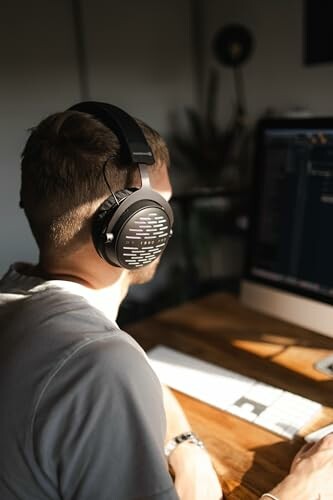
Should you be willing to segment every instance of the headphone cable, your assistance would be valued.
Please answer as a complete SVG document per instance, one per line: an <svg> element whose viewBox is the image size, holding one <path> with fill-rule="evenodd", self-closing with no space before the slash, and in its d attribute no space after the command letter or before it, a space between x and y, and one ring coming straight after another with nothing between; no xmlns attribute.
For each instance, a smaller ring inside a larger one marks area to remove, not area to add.
<svg viewBox="0 0 333 500"><path fill-rule="evenodd" d="M111 188L107 178L106 175L106 168L107 164L111 158L111 156L109 156L106 160L103 165L103 176L106 184L109 190L114 198L115 201L118 206L120 205L118 200L115 195L115 194Z"/></svg>

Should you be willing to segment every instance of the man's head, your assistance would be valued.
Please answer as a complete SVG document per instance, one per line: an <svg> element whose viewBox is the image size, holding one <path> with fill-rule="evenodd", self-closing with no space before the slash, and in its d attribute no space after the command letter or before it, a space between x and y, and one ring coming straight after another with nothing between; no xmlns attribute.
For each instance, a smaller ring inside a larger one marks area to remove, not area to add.
<svg viewBox="0 0 333 500"><path fill-rule="evenodd" d="M91 245L91 228L92 216L98 207L110 194L103 172L103 167L106 161L105 175L112 190L116 191L129 187L140 187L140 176L135 165L120 165L120 148L118 140L112 131L90 115L70 110L49 116L32 131L22 154L22 175L21 200L34 235L40 250L41 258L62 259L87 244ZM155 162L149 169L152 187L161 191L167 191L170 187L167 171L169 160L168 152L165 143L158 134L142 122L138 122L154 154Z"/></svg>

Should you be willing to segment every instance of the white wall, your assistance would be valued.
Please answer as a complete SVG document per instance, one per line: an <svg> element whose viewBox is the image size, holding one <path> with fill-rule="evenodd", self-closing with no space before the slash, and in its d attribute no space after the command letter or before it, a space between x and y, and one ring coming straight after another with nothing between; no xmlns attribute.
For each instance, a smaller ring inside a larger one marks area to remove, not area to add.
<svg viewBox="0 0 333 500"><path fill-rule="evenodd" d="M146 0L135 1L131 0L120 1L100 0L96 2L83 0L83 18L87 35L87 47L89 80L92 97L101 100L105 99L122 106L130 113L145 120L162 134L166 134L170 126L169 122L170 114L187 105L193 105L193 89L190 45L189 0L170 0L166 1Z"/></svg>
<svg viewBox="0 0 333 500"><path fill-rule="evenodd" d="M231 108L231 101L234 97L234 93L232 77L230 70L223 68L213 61L210 46L212 38L217 29L226 23L237 22L242 23L249 27L257 41L253 57L244 67L244 73L250 117L254 120L269 107L275 107L280 112L284 112L291 108L298 107L304 107L316 114L333 114L333 98L332 94L333 74L333 64L323 64L316 66L303 66L302 39L303 0L210 0L206 5L206 55L207 67L213 64L221 69L221 100L219 109L222 120L229 115Z"/></svg>
<svg viewBox="0 0 333 500"><path fill-rule="evenodd" d="M78 82L75 62L70 3L65 0L35 0L31 2L15 2L7 0L1 2L0 54L1 69L0 100L0 222L1 231L0 252L0 274L4 271L13 260L30 260L36 257L37 251L22 211L18 207L19 198L20 154L27 137L27 129L36 124L51 111L56 111L62 109L78 99Z"/></svg>
<svg viewBox="0 0 333 500"><path fill-rule="evenodd" d="M20 154L27 137L27 129L36 124L49 113L61 110L80 100L77 60L71 4L71 0L35 0L31 2L3 0L1 5L0 54L1 72L0 95L0 221L1 231L0 254L0 275L4 272L13 260L36 260L37 250L22 212L18 207L19 196ZM161 2L150 0L135 1L131 0L95 0L82 0L82 5L91 99L110 101L123 107L131 113L143 119L164 134L168 129L169 114L186 104L193 104L193 90L188 21L189 0Z"/></svg>

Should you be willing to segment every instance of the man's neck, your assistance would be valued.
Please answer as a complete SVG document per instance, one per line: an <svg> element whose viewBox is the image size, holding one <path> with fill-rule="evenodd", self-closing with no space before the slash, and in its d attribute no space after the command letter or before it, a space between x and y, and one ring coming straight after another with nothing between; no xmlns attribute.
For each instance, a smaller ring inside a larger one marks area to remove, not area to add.
<svg viewBox="0 0 333 500"><path fill-rule="evenodd" d="M120 305L128 293L129 283L128 272L108 265L101 260L88 262L79 258L75 262L62 259L61 262L40 259L39 264L22 269L22 273L39 277L46 281L58 280L78 283L91 291L99 302L105 305L109 310L115 321ZM77 262L81 263L78 266Z"/></svg>

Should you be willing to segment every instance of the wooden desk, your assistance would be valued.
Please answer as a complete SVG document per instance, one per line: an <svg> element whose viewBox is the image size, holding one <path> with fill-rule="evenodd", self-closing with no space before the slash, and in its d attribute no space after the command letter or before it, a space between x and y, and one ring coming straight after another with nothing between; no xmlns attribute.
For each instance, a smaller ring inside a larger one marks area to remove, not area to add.
<svg viewBox="0 0 333 500"><path fill-rule="evenodd" d="M304 430L305 434L333 421L333 378L315 371L313 363L333 352L333 340L250 310L240 305L234 297L221 293L217 293L160 313L149 319L127 326L126 330L146 349L162 343L171 347L265 382L316 400L326 406L318 418ZM268 491L287 474L292 459L296 452L304 443L302 438L297 438L292 441L286 440L261 428L205 404L183 394L174 391L185 411L194 429L204 441L212 457L228 499L255 500L264 492Z"/></svg>

